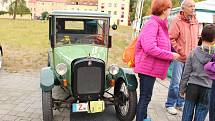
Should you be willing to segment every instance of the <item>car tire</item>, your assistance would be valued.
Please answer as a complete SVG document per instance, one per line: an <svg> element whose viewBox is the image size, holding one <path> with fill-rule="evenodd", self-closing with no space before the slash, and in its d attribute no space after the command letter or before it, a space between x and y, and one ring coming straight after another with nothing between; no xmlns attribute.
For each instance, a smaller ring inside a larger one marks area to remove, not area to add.
<svg viewBox="0 0 215 121"><path fill-rule="evenodd" d="M137 100L137 95L136 90L134 91L128 90L128 89L124 81L123 82L122 80L117 83L116 84L114 90L114 95L116 99L115 107L116 113L117 118L121 121L132 121L134 118L136 114ZM121 107L125 104L123 104L125 100L126 100L126 104L128 103L129 106L128 107L127 112L123 113ZM127 97L126 94L125 95L123 90L122 92L121 89L124 84L125 89L126 87L127 93ZM124 96L124 100L123 98ZM123 99L124 101L122 101Z"/></svg>
<svg viewBox="0 0 215 121"><path fill-rule="evenodd" d="M42 105L43 117L43 121L53 121L53 113L52 104L53 106L52 97L52 91L47 91L49 92L42 91Z"/></svg>

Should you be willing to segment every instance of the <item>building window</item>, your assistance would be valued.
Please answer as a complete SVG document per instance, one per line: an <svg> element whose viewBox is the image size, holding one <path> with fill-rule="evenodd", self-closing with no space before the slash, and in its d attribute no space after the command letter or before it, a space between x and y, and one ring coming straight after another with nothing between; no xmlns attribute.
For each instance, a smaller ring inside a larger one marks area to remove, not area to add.
<svg viewBox="0 0 215 121"><path fill-rule="evenodd" d="M117 7L117 3L116 4L115 2L114 7Z"/></svg>
<svg viewBox="0 0 215 121"><path fill-rule="evenodd" d="M121 18L124 18L124 15L121 15Z"/></svg>
<svg viewBox="0 0 215 121"><path fill-rule="evenodd" d="M102 9L104 9L104 6L101 6Z"/></svg>
<svg viewBox="0 0 215 121"><path fill-rule="evenodd" d="M100 11L103 12L105 11Z"/></svg>
<svg viewBox="0 0 215 121"><path fill-rule="evenodd" d="M77 5L80 3L76 2L76 6Z"/></svg>
<svg viewBox="0 0 215 121"><path fill-rule="evenodd" d="M123 22L123 20L120 21Z"/></svg>
<svg viewBox="0 0 215 121"><path fill-rule="evenodd" d="M125 4L121 4L121 9L124 10L124 8Z"/></svg>
<svg viewBox="0 0 215 121"><path fill-rule="evenodd" d="M109 3L108 6L111 7L112 7L112 3Z"/></svg>
<svg viewBox="0 0 215 121"><path fill-rule="evenodd" d="M107 11L109 12L107 13L111 15L111 11Z"/></svg>
<svg viewBox="0 0 215 121"><path fill-rule="evenodd" d="M117 11L114 11L114 15L117 15Z"/></svg>

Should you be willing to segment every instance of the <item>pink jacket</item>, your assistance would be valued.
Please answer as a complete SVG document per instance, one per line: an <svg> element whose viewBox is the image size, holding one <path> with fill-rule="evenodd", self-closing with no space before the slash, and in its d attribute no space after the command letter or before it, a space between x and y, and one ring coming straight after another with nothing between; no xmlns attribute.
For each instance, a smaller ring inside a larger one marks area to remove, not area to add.
<svg viewBox="0 0 215 121"><path fill-rule="evenodd" d="M173 58L173 55L171 51L171 46L169 37L168 33L167 20L163 20L161 19L157 16L152 16L149 21L145 24L140 34L136 45L135 56L135 66L134 71L137 73L145 74L150 76L155 77L162 79L165 79L167 74L168 69L170 62Z"/></svg>

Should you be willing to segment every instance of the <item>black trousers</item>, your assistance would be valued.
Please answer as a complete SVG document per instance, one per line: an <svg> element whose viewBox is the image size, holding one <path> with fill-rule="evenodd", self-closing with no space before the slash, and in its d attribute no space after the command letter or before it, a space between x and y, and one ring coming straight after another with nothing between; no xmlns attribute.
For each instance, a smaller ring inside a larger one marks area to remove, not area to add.
<svg viewBox="0 0 215 121"><path fill-rule="evenodd" d="M154 77L142 74L138 74L138 75L140 79L140 96L139 101L137 107L136 121L142 121L147 118L147 111L148 105L151 100L153 89L156 78Z"/></svg>

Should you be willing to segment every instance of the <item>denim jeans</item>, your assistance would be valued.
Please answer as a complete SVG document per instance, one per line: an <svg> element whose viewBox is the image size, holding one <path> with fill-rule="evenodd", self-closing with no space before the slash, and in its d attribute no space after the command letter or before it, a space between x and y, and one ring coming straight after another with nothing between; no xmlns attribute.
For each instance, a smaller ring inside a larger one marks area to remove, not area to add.
<svg viewBox="0 0 215 121"><path fill-rule="evenodd" d="M207 115L209 107L210 89L208 88L193 84L189 84L186 93L184 109L183 110L182 121L205 121L205 119ZM194 113L195 111L195 115ZM194 116L194 120L193 119Z"/></svg>
<svg viewBox="0 0 215 121"><path fill-rule="evenodd" d="M212 88L211 89L210 102L209 116L209 121L215 121L215 80L213 80Z"/></svg>
<svg viewBox="0 0 215 121"><path fill-rule="evenodd" d="M207 115L208 111L208 107L205 105L198 103L196 106L195 102L189 100L185 100L185 103L183 111L182 120L182 121L205 121L205 119ZM194 120L193 119L194 109L195 111L195 113Z"/></svg>
<svg viewBox="0 0 215 121"><path fill-rule="evenodd" d="M169 87L167 101L165 105L167 108L170 107L174 107L174 106L178 107L182 107L184 103L184 99L179 96L179 85L181 78L183 70L185 64L182 62L174 60L172 64L173 64L172 74L172 78L171 78Z"/></svg>
<svg viewBox="0 0 215 121"><path fill-rule="evenodd" d="M153 89L156 78L154 77L153 77L146 75L142 74L138 74L138 75L140 79L140 94L139 101L137 107L136 121L142 121L147 118L147 111L148 105L151 100Z"/></svg>

